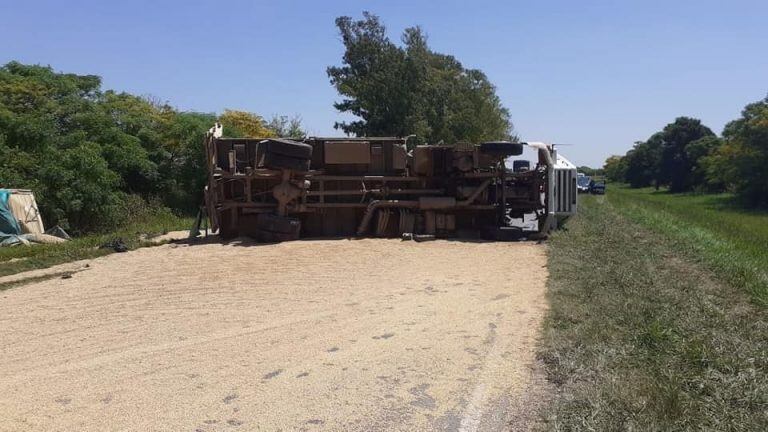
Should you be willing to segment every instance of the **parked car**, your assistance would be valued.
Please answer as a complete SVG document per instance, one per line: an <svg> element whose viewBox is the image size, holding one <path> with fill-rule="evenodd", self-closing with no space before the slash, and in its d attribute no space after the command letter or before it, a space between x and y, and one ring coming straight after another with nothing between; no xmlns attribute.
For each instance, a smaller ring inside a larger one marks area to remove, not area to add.
<svg viewBox="0 0 768 432"><path fill-rule="evenodd" d="M577 179L577 191L580 193L589 193L590 189L591 179L590 177L583 174L584 173L579 173Z"/></svg>
<svg viewBox="0 0 768 432"><path fill-rule="evenodd" d="M590 189L590 193L594 194L599 195L605 194L606 186L604 181L598 182L594 182L594 180L591 184Z"/></svg>

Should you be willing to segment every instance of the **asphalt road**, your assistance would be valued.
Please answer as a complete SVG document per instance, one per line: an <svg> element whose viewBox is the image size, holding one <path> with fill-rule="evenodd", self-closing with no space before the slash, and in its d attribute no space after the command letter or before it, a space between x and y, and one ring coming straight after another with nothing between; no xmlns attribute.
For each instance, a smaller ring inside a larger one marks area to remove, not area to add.
<svg viewBox="0 0 768 432"><path fill-rule="evenodd" d="M546 259L544 247L533 243L411 242L371 239L304 241L273 245L224 244L166 245L90 260L88 268L68 279L57 278L0 291L0 430L137 430L361 430L431 430L460 431L526 429L533 418L539 390L533 352L545 304Z"/></svg>

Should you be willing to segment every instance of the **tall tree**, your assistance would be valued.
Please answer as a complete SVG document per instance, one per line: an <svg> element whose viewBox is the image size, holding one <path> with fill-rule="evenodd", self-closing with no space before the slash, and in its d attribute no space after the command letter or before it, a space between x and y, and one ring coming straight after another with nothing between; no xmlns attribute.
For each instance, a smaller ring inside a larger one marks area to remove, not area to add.
<svg viewBox="0 0 768 432"><path fill-rule="evenodd" d="M274 133L277 137L296 138L301 138L307 136L307 132L302 125L301 117L297 115L291 117L283 115L273 115L271 119L267 122L266 127Z"/></svg>
<svg viewBox="0 0 768 432"><path fill-rule="evenodd" d="M687 117L679 117L672 123L667 125L661 133L662 149L661 162L658 179L661 183L668 184L670 192L681 192L690 190L694 187L693 174L696 162L691 159L686 149L690 144L704 137L715 137L714 133L707 127L702 124L700 120Z"/></svg>
<svg viewBox="0 0 768 432"><path fill-rule="evenodd" d="M402 37L402 45L398 46L387 37L385 27L377 16L364 12L362 20L355 21L348 17L339 17L336 21L345 49L341 66L329 67L327 71L331 82L344 98L333 105L340 111L353 114L358 120L336 123L336 127L347 133L360 136L416 134L418 140L433 143L451 143L459 141L477 142L485 140L511 138L511 125L508 110L502 105L494 87L480 70L467 69L453 56L433 52L428 46L426 37L419 27L407 28Z"/></svg>
<svg viewBox="0 0 768 432"><path fill-rule="evenodd" d="M751 206L757 206L768 207L768 97L760 101L747 105L743 110L740 118L729 123L723 131L723 138L724 142L706 161L708 177L712 181L722 181L729 185L745 203Z"/></svg>
<svg viewBox="0 0 768 432"><path fill-rule="evenodd" d="M270 130L261 116L246 111L225 109L224 113L218 118L224 127L224 135L234 137L269 137L274 136L274 131Z"/></svg>
<svg viewBox="0 0 768 432"><path fill-rule="evenodd" d="M607 158L604 164L603 170L607 179L612 181L619 182L624 182L626 179L627 162L625 157L614 155Z"/></svg>
<svg viewBox="0 0 768 432"><path fill-rule="evenodd" d="M656 133L644 142L636 142L633 148L625 155L626 165L626 169L625 173L626 181L633 187L645 187L653 185L658 188L659 184L659 170L661 158L663 141L661 133Z"/></svg>
<svg viewBox="0 0 768 432"><path fill-rule="evenodd" d="M691 165L691 170L689 180L692 187L696 190L707 192L713 192L723 190L723 183L718 181L709 181L707 174L707 161L710 156L715 153L722 144L722 140L714 135L712 136L706 136L690 143L686 146L685 150L687 158Z"/></svg>

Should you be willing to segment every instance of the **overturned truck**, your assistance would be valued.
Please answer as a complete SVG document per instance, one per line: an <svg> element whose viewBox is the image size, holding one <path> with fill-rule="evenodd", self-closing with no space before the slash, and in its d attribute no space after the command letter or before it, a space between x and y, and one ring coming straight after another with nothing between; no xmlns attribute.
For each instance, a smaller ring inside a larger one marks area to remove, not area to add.
<svg viewBox="0 0 768 432"><path fill-rule="evenodd" d="M417 146L408 151L405 139L392 137L276 139L245 139L221 138L221 125L216 125L205 139L208 177L205 193L205 208L212 228L224 238L248 236L268 243L308 237L372 236L387 237L479 237L493 239L512 239L524 236L544 235L557 225L558 220L576 211L576 171L557 169L557 156L552 146L541 143L491 142L445 146ZM526 145L535 150L537 161L523 169L508 170L504 164L507 158L521 154ZM535 224L527 233L513 222L527 219Z"/></svg>

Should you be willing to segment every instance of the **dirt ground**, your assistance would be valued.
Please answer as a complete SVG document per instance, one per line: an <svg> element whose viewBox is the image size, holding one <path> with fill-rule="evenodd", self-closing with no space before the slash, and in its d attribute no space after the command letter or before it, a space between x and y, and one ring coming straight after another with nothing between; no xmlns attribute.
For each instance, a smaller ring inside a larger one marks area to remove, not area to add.
<svg viewBox="0 0 768 432"><path fill-rule="evenodd" d="M202 430L524 430L530 424L540 388L533 355L545 304L546 257L544 247L533 243L413 242L369 239L303 241L272 245L240 243L169 244L96 259L69 279L57 278L0 291L0 430Z"/></svg>

